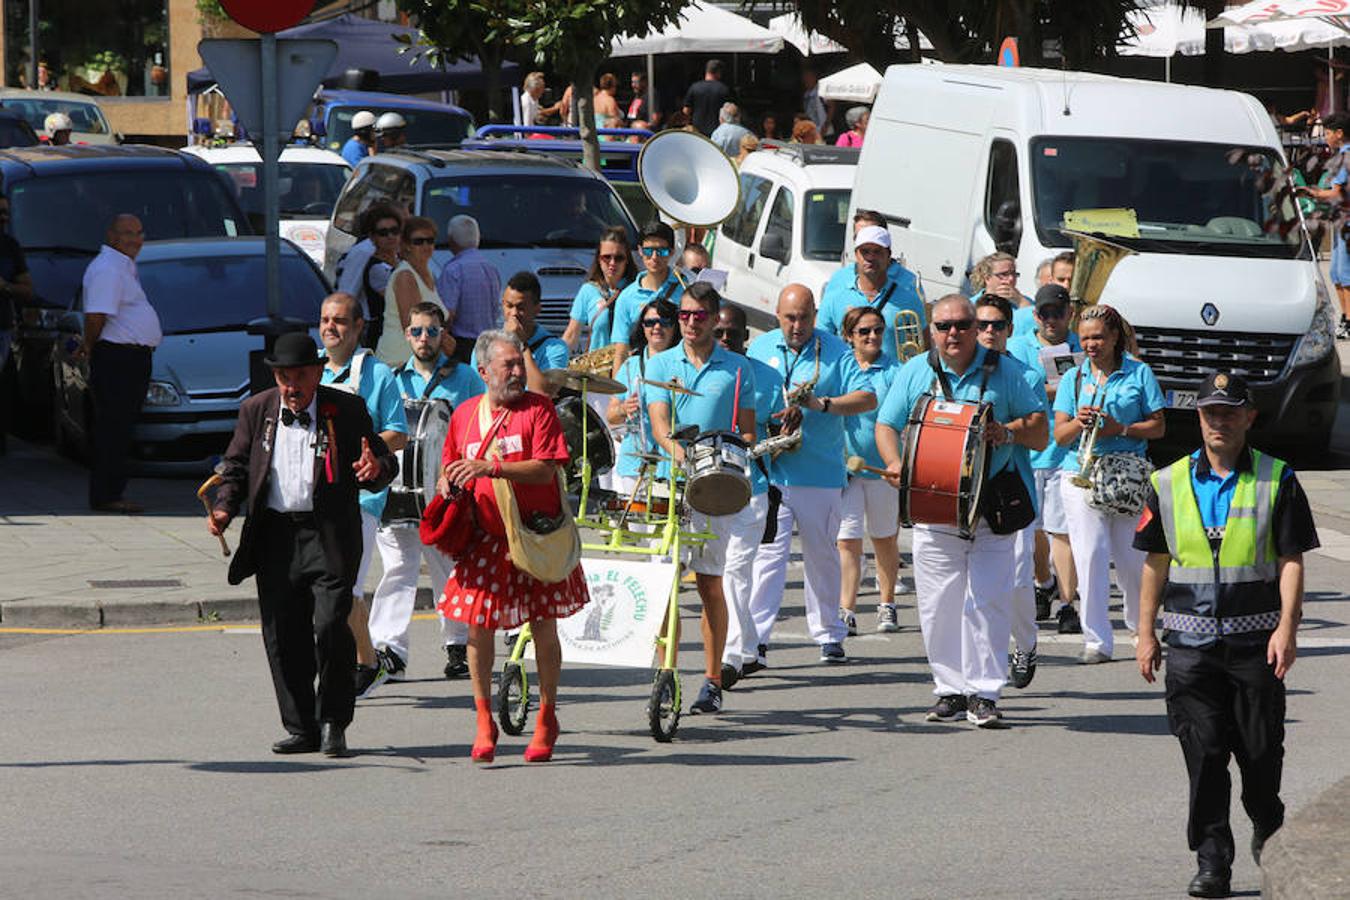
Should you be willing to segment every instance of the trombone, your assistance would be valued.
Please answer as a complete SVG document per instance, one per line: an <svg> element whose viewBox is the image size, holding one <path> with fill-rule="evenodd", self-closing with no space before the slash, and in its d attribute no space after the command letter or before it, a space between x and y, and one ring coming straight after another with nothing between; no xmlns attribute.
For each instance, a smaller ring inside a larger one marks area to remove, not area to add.
<svg viewBox="0 0 1350 900"><path fill-rule="evenodd" d="M902 309L898 313L894 323L894 332L896 351L899 362L903 363L923 352L923 333L922 320L914 310Z"/></svg>

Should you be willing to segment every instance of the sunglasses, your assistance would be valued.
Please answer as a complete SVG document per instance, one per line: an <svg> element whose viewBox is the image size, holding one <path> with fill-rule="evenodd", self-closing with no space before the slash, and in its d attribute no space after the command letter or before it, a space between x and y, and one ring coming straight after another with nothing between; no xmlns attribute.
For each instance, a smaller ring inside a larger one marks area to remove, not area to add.
<svg viewBox="0 0 1350 900"><path fill-rule="evenodd" d="M607 262L622 262L625 258L625 254L601 254L597 257L602 261Z"/></svg>
<svg viewBox="0 0 1350 900"><path fill-rule="evenodd" d="M668 247L644 247L639 248L642 256L649 258L654 256L662 258L670 257L671 249Z"/></svg>
<svg viewBox="0 0 1350 900"><path fill-rule="evenodd" d="M703 322L709 318L710 314L706 309L690 310L681 309L678 314L679 320L682 322L694 321L695 322Z"/></svg>
<svg viewBox="0 0 1350 900"><path fill-rule="evenodd" d="M885 331L885 326L874 326L870 327L855 327L854 334L861 337L865 337L873 335L883 335Z"/></svg>
<svg viewBox="0 0 1350 900"><path fill-rule="evenodd" d="M444 329L440 326L410 326L408 329L410 336L415 339L423 337L424 332L428 338L435 339L439 337Z"/></svg>
<svg viewBox="0 0 1350 900"><path fill-rule="evenodd" d="M737 337L744 333L742 329L736 328L714 328L714 337L722 339Z"/></svg>
<svg viewBox="0 0 1350 900"><path fill-rule="evenodd" d="M1047 306L1035 310L1035 316L1043 320L1064 318L1067 314L1067 309L1062 306Z"/></svg>
<svg viewBox="0 0 1350 900"><path fill-rule="evenodd" d="M965 318L953 320L935 321L932 324L939 332L944 334L953 329L959 332L965 332L971 329L974 323L972 319Z"/></svg>
<svg viewBox="0 0 1350 900"><path fill-rule="evenodd" d="M425 236L423 237L414 237L409 240L409 244L413 246L430 246L435 244L435 238L430 236Z"/></svg>
<svg viewBox="0 0 1350 900"><path fill-rule="evenodd" d="M398 235L401 229L397 227L393 227L391 228L379 228L373 229L372 234L379 237L388 237Z"/></svg>
<svg viewBox="0 0 1350 900"><path fill-rule="evenodd" d="M643 327L648 329L656 327L659 325L666 328L670 328L674 324L674 320L664 317L654 317L641 320Z"/></svg>
<svg viewBox="0 0 1350 900"><path fill-rule="evenodd" d="M1001 333L1007 329L1008 322L1002 318L998 320L978 320L977 325L978 329L982 331L992 331Z"/></svg>

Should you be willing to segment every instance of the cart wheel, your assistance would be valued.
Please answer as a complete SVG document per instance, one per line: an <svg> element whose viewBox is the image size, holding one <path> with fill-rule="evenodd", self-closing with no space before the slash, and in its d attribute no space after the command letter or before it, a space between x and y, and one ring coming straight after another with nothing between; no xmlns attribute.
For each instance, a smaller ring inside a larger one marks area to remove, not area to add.
<svg viewBox="0 0 1350 900"><path fill-rule="evenodd" d="M528 719L530 702L528 680L523 664L517 661L508 661L504 664L500 677L497 693L497 712L498 720L503 731L513 736L522 734Z"/></svg>
<svg viewBox="0 0 1350 900"><path fill-rule="evenodd" d="M656 674L647 710L651 734L656 741L664 743L671 741L677 731L681 710L681 695L678 674L674 669L660 669Z"/></svg>

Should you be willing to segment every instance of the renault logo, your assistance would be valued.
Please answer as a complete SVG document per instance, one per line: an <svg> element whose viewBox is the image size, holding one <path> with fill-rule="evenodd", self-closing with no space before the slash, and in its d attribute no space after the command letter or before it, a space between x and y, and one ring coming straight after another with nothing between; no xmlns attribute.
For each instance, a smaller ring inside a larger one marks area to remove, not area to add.
<svg viewBox="0 0 1350 900"><path fill-rule="evenodd" d="M1212 303L1206 302L1202 308L1200 314L1202 319L1207 326L1214 326L1220 317L1220 313L1217 307Z"/></svg>

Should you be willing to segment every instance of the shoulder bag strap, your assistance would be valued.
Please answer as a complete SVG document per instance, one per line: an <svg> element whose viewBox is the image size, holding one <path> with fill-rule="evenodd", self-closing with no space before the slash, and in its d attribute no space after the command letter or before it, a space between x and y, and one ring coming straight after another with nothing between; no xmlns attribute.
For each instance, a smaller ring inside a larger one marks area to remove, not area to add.
<svg viewBox="0 0 1350 900"><path fill-rule="evenodd" d="M439 367L434 374L423 391L421 398L423 400L428 400L434 390L448 374L454 365L453 362L451 366Z"/></svg>

